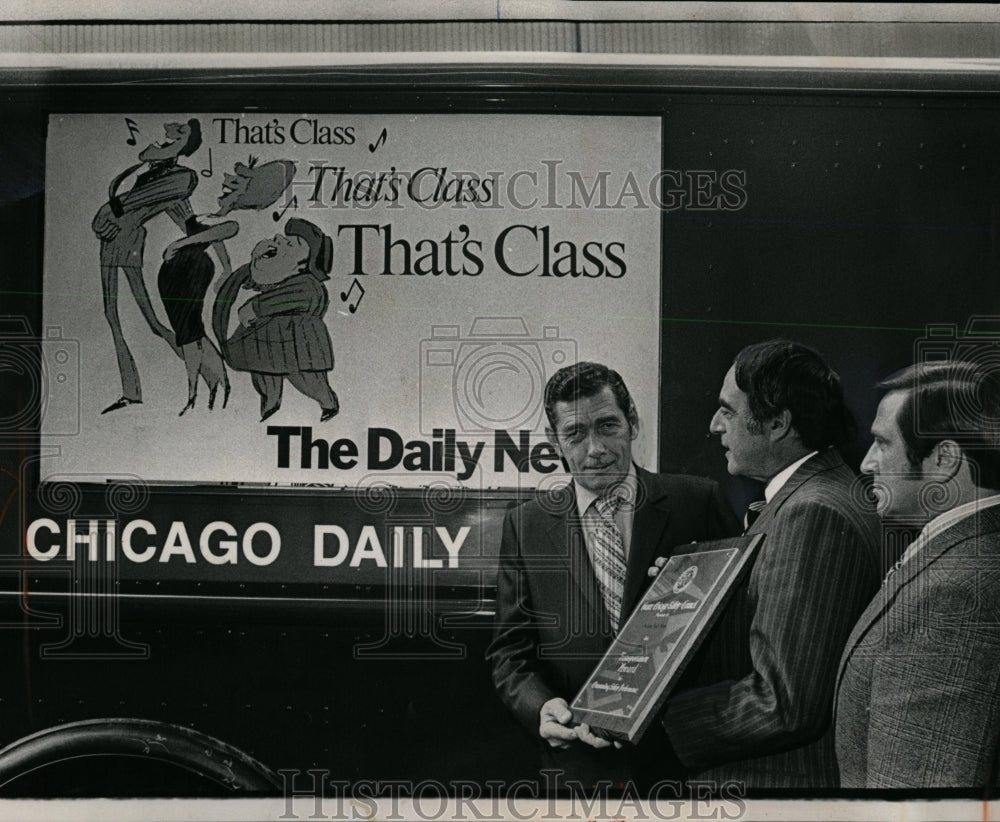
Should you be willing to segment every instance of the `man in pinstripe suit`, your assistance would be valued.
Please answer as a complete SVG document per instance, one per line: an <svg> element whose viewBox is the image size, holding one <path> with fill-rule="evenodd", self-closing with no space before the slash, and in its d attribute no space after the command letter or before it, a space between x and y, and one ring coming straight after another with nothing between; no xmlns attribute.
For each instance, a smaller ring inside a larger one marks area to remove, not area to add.
<svg viewBox="0 0 1000 822"><path fill-rule="evenodd" d="M907 788L974 787L982 790L996 782L1000 722L1000 510L1000 380L966 363L946 362L916 365L880 385L884 392L872 429L874 441L861 467L872 476L882 519L922 528L854 627L841 661L835 704L835 738L842 787L852 788Z"/></svg>
<svg viewBox="0 0 1000 822"><path fill-rule="evenodd" d="M831 704L838 661L850 630L878 586L879 523L874 511L865 508L855 486L856 477L834 448L854 437L854 421L844 402L839 379L814 350L794 342L775 340L745 347L726 375L710 430L721 436L729 472L766 482L764 506L746 532L767 534L748 579L738 588L689 670L681 690L668 702L661 719L673 749L694 779L723 783L741 783L748 789L836 787L837 773L831 724Z"/></svg>

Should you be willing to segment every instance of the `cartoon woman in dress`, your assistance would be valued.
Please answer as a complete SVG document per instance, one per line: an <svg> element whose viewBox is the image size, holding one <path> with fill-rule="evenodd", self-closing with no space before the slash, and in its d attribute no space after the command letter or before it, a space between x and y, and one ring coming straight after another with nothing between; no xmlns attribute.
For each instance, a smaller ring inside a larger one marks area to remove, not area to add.
<svg viewBox="0 0 1000 822"><path fill-rule="evenodd" d="M169 245L164 253L164 261L159 270L157 282L160 296L185 364L188 387L188 400L180 415L194 408L199 375L205 380L209 387L208 409L213 409L219 385L224 385L223 408L228 403L230 385L221 354L212 341L207 337L202 315L204 300L216 270L207 250L210 244L219 258L223 272L228 275L231 265L223 241L236 235L239 227L234 220L209 226L193 215L185 221L186 237Z"/></svg>
<svg viewBox="0 0 1000 822"><path fill-rule="evenodd" d="M213 410L219 386L223 387L222 408L227 405L231 388L221 353L215 343L207 336L202 317L205 297L215 275L215 267L207 251L210 245L219 259L224 279L231 274L231 263L224 241L237 235L239 224L231 219L213 224L211 220L228 215L232 210L247 209L261 210L274 204L292 181L295 167L291 161L279 160L256 166L256 159L251 157L248 164L236 163L233 175L225 174L222 195L218 198L219 210L214 214L202 217L192 216L185 221L186 236L166 246L157 280L159 293L185 363L188 389L187 403L180 412L181 417L195 406L199 375L209 387L208 409Z"/></svg>

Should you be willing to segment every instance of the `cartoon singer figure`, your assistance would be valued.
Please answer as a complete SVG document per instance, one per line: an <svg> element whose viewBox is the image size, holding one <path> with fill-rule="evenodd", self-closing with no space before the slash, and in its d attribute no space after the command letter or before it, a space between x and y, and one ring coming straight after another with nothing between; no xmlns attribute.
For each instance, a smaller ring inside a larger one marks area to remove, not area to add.
<svg viewBox="0 0 1000 822"><path fill-rule="evenodd" d="M193 216L189 199L198 182L197 173L178 163L179 158L192 155L200 146L202 141L199 119L191 119L186 122L164 124L164 140L149 145L138 154L139 163L131 166L113 179L109 187L109 198L93 218L92 229L100 241L100 262L105 317L111 330L122 384L122 396L101 412L105 413L143 402L139 372L123 333L118 311L119 269L123 271L136 302L152 332L165 340L177 355L182 354L173 332L156 316L143 276L143 255L146 237L145 224L164 212L183 230L188 219ZM127 191L123 186L125 181L134 177L134 182Z"/></svg>
<svg viewBox="0 0 1000 822"><path fill-rule="evenodd" d="M335 366L332 345L324 319L330 301L324 284L332 268L333 246L331 238L311 222L298 218L290 218L283 233L259 242L253 249L250 262L237 269L221 285L213 309L213 329L230 368L250 372L253 384L261 398L260 409L262 422L277 412L281 404L283 384L285 378L301 393L315 400L321 408L321 422L332 418L339 412L339 399L328 383L328 373ZM232 305L241 300L240 289L256 293L240 305L236 312L240 323L231 335L227 335Z"/></svg>

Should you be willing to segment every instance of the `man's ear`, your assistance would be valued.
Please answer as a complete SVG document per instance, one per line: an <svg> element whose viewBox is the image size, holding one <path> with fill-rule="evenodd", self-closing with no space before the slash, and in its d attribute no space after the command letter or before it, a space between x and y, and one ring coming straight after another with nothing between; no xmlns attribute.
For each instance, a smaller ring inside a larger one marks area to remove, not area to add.
<svg viewBox="0 0 1000 822"><path fill-rule="evenodd" d="M788 409L784 409L772 418L766 425L766 430L770 439L774 442L782 440L792 432L791 418L791 414Z"/></svg>
<svg viewBox="0 0 1000 822"><path fill-rule="evenodd" d="M958 473L965 461L960 446L954 440L946 439L936 444L924 462L925 470L933 474L942 481L947 481Z"/></svg>

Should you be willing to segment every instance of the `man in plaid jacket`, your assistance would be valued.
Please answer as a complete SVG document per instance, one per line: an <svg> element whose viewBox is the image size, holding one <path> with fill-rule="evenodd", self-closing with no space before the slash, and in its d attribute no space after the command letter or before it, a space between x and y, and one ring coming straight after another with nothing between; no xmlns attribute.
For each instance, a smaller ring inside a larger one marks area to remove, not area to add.
<svg viewBox="0 0 1000 822"><path fill-rule="evenodd" d="M921 528L853 629L840 665L835 704L836 749L842 788L984 788L996 782L1000 723L1000 519L1000 381L997 376L965 363L942 362L915 366L882 383L883 395L872 429L874 440L861 469L873 475L880 516L889 524Z"/></svg>

